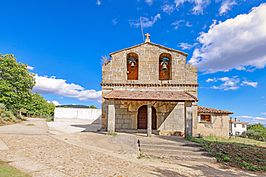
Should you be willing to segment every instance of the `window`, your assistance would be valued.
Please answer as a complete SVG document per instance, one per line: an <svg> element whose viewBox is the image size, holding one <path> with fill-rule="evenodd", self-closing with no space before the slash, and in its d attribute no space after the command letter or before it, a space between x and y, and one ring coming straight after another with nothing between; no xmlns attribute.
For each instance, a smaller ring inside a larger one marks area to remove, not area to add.
<svg viewBox="0 0 266 177"><path fill-rule="evenodd" d="M167 53L164 53L160 55L159 60L159 80L170 80L171 78L171 65L172 59L171 55Z"/></svg>
<svg viewBox="0 0 266 177"><path fill-rule="evenodd" d="M135 53L130 53L128 54L127 55L127 79L130 80L138 80L138 55Z"/></svg>
<svg viewBox="0 0 266 177"><path fill-rule="evenodd" d="M234 127L236 127L236 124L234 124Z"/></svg>
<svg viewBox="0 0 266 177"><path fill-rule="evenodd" d="M211 115L206 115L202 114L201 116L200 114L200 122L211 122Z"/></svg>
<svg viewBox="0 0 266 177"><path fill-rule="evenodd" d="M242 128L245 128L245 124L242 124Z"/></svg>

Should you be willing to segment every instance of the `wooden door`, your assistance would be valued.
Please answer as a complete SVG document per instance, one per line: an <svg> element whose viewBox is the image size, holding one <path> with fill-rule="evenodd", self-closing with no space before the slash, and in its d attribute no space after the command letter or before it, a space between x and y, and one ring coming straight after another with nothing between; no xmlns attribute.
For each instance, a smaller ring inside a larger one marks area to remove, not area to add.
<svg viewBox="0 0 266 177"><path fill-rule="evenodd" d="M143 106L141 106L138 111L138 129L147 129L147 106L145 105ZM156 130L157 128L157 121L156 110L153 106L152 109L152 129Z"/></svg>
<svg viewBox="0 0 266 177"><path fill-rule="evenodd" d="M138 129L147 129L147 106L145 105L143 106L141 106L138 111Z"/></svg>
<svg viewBox="0 0 266 177"><path fill-rule="evenodd" d="M153 106L152 109L152 129L155 130L157 129L157 121L156 110Z"/></svg>

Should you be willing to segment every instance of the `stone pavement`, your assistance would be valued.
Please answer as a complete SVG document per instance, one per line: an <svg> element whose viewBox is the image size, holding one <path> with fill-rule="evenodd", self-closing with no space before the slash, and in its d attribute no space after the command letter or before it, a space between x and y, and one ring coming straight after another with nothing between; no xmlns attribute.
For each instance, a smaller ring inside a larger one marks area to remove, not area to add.
<svg viewBox="0 0 266 177"><path fill-rule="evenodd" d="M138 152L136 142L141 137L133 134L126 134L120 133L115 136L110 136L99 133L86 132L84 133L65 133L61 132L55 133L56 130L52 130L54 134L49 133L45 120L31 119L30 120L19 124L0 127L0 139L2 143L1 147L9 147L0 149L0 160L6 161L10 164L34 176L53 176L58 177L71 176L72 177L83 176L132 176L205 176L264 176L261 174L254 174L236 169L227 169L214 162L204 162L184 160L170 161L158 158L137 158ZM155 139L156 137L151 137Z"/></svg>

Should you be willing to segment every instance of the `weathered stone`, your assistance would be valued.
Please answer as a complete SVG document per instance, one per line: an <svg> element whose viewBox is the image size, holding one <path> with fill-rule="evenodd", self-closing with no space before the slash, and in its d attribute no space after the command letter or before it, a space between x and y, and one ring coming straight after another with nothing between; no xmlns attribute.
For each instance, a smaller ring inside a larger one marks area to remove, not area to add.
<svg viewBox="0 0 266 177"><path fill-rule="evenodd" d="M215 135L215 132L222 132L216 135L226 136L228 133L228 122L227 117L222 117L219 115L213 115L214 122L209 125L198 122L197 103L191 101L189 102L185 100L181 101L153 101L148 98L145 100L114 100L114 105L111 105L103 98L113 90L144 91L181 91L186 92L194 96L196 102L198 95L198 88L197 67L187 64L186 59L187 55L188 54L145 41L145 43L110 54L111 58L110 62L102 66L102 93L103 97L102 106L102 124L103 128L108 128L108 130L114 131L114 127L117 129L138 129L138 111L141 106L146 105L150 105L147 111L147 122L148 134L151 134L152 116L151 110L154 109L156 112L156 128L159 132L159 134L177 135L191 135L195 136L200 133L206 135ZM138 56L137 60L138 64L138 80L128 80L128 64L127 55L133 52ZM160 55L170 55L170 64L171 62L170 76L170 80L159 80L159 76L161 64Z"/></svg>

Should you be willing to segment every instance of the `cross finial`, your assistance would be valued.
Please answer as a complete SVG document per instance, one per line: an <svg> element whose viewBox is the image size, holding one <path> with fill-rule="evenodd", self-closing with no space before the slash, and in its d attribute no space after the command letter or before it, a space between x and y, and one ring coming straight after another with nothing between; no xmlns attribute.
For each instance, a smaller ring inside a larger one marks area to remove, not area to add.
<svg viewBox="0 0 266 177"><path fill-rule="evenodd" d="M144 35L146 36L145 43L148 42L150 42L150 35L151 34L147 33Z"/></svg>

